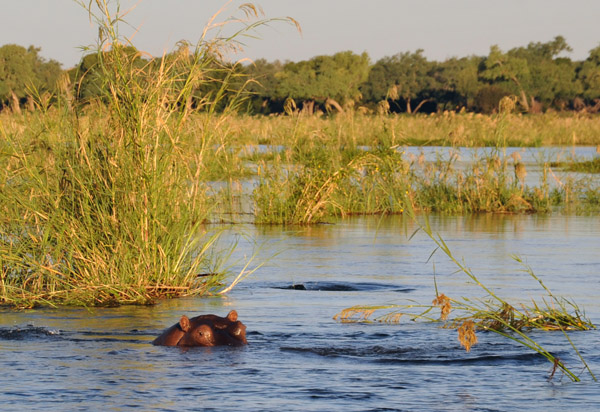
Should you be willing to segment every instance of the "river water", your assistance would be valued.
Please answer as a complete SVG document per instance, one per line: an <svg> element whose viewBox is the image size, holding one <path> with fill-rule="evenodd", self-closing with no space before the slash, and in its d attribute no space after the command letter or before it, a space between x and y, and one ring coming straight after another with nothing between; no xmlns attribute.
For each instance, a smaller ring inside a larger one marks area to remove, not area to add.
<svg viewBox="0 0 600 412"><path fill-rule="evenodd" d="M332 317L342 309L358 304L429 303L434 298L433 273L440 291L448 296L473 298L485 296L438 251L429 259L436 246L422 231L409 240L416 226L401 216L385 218L355 218L328 225L296 228L235 226L233 230L256 240L255 244L240 236L237 257L251 256L259 244L257 262L267 260L267 264L237 286L227 297L174 299L149 307L43 309L22 311L0 310L0 411L84 410L205 411L392 411L399 410L506 411L519 409L596 411L600 406L600 385L589 377L561 332L531 332L533 338L562 359L583 381L575 383L558 373L548 381L552 364L531 350L493 333L478 333L479 343L468 353L460 347L455 330L440 328L438 323L413 322L403 317L399 324L337 322ZM510 256L518 253L554 293L574 300L594 323L600 324L600 221L599 217L516 215L483 215L464 217L431 216L430 224L485 285L513 303L541 301L543 290ZM151 346L152 339L182 316L212 313L224 316L233 308L247 326L249 346L187 349ZM600 331L572 332L568 334L594 372L600 377ZM288 288L301 283L306 291Z"/></svg>

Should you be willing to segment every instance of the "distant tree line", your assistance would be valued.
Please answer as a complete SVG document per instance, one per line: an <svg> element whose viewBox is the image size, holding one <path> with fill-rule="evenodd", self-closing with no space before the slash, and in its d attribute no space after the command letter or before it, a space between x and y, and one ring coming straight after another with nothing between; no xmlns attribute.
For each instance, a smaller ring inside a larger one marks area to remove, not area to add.
<svg viewBox="0 0 600 412"><path fill-rule="evenodd" d="M8 44L0 47L0 109L4 107L11 106L17 111L22 104L31 103L28 97L37 93L50 92L55 90L58 80L62 72L61 66L58 62L53 60L47 61L39 55L41 49L31 46L28 48L12 44Z"/></svg>
<svg viewBox="0 0 600 412"><path fill-rule="evenodd" d="M536 113L548 110L600 112L600 46L591 50L586 60L573 61L564 55L572 49L561 35L546 43L536 42L504 52L497 46L492 46L488 55L451 58L441 62L428 60L421 50L400 53L372 63L366 53L360 55L347 51L297 62L268 61L260 59L249 65L212 64L207 70L207 82L202 82L195 93L193 102L180 102L195 105L201 110L202 95L216 92L226 77L232 90L244 86L249 93L246 110L254 115L303 111L307 113L358 110L371 113L402 112L410 113L461 110L489 113L496 111L501 97L515 95L523 112ZM59 78L67 79L62 83L71 85L75 99L83 103L101 96L103 85L102 73L96 69L99 58L107 58L116 51L85 55L77 67L64 72L56 61L42 59L37 48L6 45L0 48L0 108L26 104L32 90L41 93L56 90ZM165 60L145 58L132 47L124 47L117 52L131 56L131 64L142 75L151 76ZM179 58L186 48L181 47L164 59L176 61L186 71L185 59Z"/></svg>
<svg viewBox="0 0 600 412"><path fill-rule="evenodd" d="M414 113L464 109L470 111L489 113L497 109L499 100L506 95L515 95L523 111L533 113L550 109L559 110L584 110L595 112L600 111L600 46L590 51L589 57L583 61L572 61L563 55L572 50L563 37L559 36L547 43L533 43L504 52L497 46L492 46L488 55L448 59L442 62L428 60L421 50L400 53L390 57L385 57L370 65L367 54L357 55L347 51L330 56L321 56L297 63L259 60L247 67L247 72L261 83L253 85L252 111L260 113L283 111L286 99L292 99L299 109L312 111L316 106L323 110L342 109L349 106L362 107L367 110Z"/></svg>

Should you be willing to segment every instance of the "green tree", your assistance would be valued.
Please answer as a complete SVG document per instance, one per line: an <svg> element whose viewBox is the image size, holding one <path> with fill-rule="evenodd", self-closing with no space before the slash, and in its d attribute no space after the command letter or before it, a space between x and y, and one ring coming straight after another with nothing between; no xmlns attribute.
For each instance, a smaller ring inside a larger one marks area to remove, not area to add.
<svg viewBox="0 0 600 412"><path fill-rule="evenodd" d="M531 71L532 75L531 94L540 101L547 104L553 104L560 107L565 105L565 102L572 101L576 96L581 94L583 90L581 83L576 76L576 71L577 65L567 58L559 58L552 60L541 60L536 64L532 65Z"/></svg>
<svg viewBox="0 0 600 412"><path fill-rule="evenodd" d="M567 58L559 56L563 53L572 51L563 36L557 36L552 41L544 43L538 42L530 42L527 47L514 48L504 54L497 46L492 46L489 54L483 63L483 69L480 73L481 78L510 91L519 96L519 101L526 111L537 111L540 102L548 103L573 99L577 94L581 93L581 85L576 76L576 66Z"/></svg>
<svg viewBox="0 0 600 412"><path fill-rule="evenodd" d="M389 100L398 104L400 99L404 102L408 113L417 112L423 103L429 100L427 93L436 88L436 79L433 72L436 67L434 63L428 61L423 55L424 50L420 49L413 53L407 52L380 59L370 70L368 80L362 87L366 98L374 103L383 100ZM421 97L420 103L413 110L411 101Z"/></svg>
<svg viewBox="0 0 600 412"><path fill-rule="evenodd" d="M561 57L561 54L573 51L563 36L556 36L553 40L545 43L537 42L530 42L527 47L516 48L509 51L510 55L526 59L529 68L530 76L529 91L530 97L547 104L559 101L570 100L582 92L580 83L576 80L576 67L569 58Z"/></svg>
<svg viewBox="0 0 600 412"><path fill-rule="evenodd" d="M438 84L442 92L447 92L437 99L442 103L451 103L457 107L472 108L478 92L484 85L479 79L479 68L484 58L477 56L470 56L461 58L451 58L439 64Z"/></svg>
<svg viewBox="0 0 600 412"><path fill-rule="evenodd" d="M531 75L528 63L525 58L512 55L508 53L503 53L497 45L493 45L490 49L489 54L483 63L483 69L480 73L480 77L493 83L496 83L504 81L509 82L517 89L515 94L519 95L521 104L526 111L529 111L528 93L531 80Z"/></svg>
<svg viewBox="0 0 600 412"><path fill-rule="evenodd" d="M98 53L92 53L84 56L77 67L69 70L69 76L71 80L75 85L75 94L79 101L88 101L94 97L98 97L102 95L103 83L101 75L99 70L97 70L98 64Z"/></svg>
<svg viewBox="0 0 600 412"><path fill-rule="evenodd" d="M583 91L582 94L585 99L592 101L600 98L600 46L599 46L591 50L588 58L584 61L581 64L577 74L577 78L581 83Z"/></svg>
<svg viewBox="0 0 600 412"><path fill-rule="evenodd" d="M60 64L53 60L47 61L39 55L41 49L31 46L27 49L21 46L13 44L9 44L0 47L0 106L4 106L10 101L14 99L21 101L24 99L34 90L39 93L47 91L53 91L61 72Z"/></svg>
<svg viewBox="0 0 600 412"><path fill-rule="evenodd" d="M346 52L337 53L332 56L318 56L310 60L295 63L291 62L284 65L283 70L275 74L276 80L280 83L274 97L281 99L290 98L303 102L304 107L308 112L312 112L315 102L333 106L341 111L341 105L348 101L357 99L361 96L359 86L367 79L369 68L369 56L365 53L358 55L346 50Z"/></svg>
<svg viewBox="0 0 600 412"><path fill-rule="evenodd" d="M264 59L259 59L244 68L250 80L246 89L250 94L250 100L251 112L256 113L269 113L272 109L272 105L276 104L281 107L282 100L275 98L279 85L279 80L276 74L283 70L283 64L279 61L269 62Z"/></svg>

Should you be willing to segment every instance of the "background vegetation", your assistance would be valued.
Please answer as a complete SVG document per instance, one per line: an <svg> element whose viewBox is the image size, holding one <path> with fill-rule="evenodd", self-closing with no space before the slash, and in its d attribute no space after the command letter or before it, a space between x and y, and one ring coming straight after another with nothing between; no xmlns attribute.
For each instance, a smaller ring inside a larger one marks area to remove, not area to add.
<svg viewBox="0 0 600 412"><path fill-rule="evenodd" d="M494 113L501 98L507 95L517 95L520 112L536 113L549 110L596 112L600 110L600 46L592 50L584 61L573 61L567 57L570 47L561 35L552 40L544 43L536 42L506 51L492 45L487 56L454 57L441 62L428 60L421 50L400 53L371 62L367 53L358 55L348 51L297 62L269 62L261 58L252 64L235 65L235 73L259 81L249 85L247 89L252 95L247 103L248 112L266 114L300 110L310 113L316 111L339 112L352 108L367 112L404 112L409 113L465 110L484 113ZM0 107L28 104L29 90L34 89L41 94L54 90L61 73L60 65L54 60L46 61L39 54L39 49L14 45L0 46ZM98 63L100 54L90 53L83 58L77 67L66 70L77 100L87 102L102 95L102 83ZM125 45L124 51L135 57L133 65L146 68L148 73L156 69L161 60L137 52L133 45ZM189 45L184 44L165 58L178 61ZM200 100L202 95L213 87L209 82L195 92L193 101ZM214 55L217 66L227 66L220 55ZM178 69L182 75L190 66L181 62ZM218 69L213 75L215 80L224 74Z"/></svg>
<svg viewBox="0 0 600 412"><path fill-rule="evenodd" d="M387 57L371 65L368 55L343 52L295 63L257 61L250 65L228 62L223 56L237 44L236 37L264 23L252 4L241 5L242 19L229 19L243 28L232 37L207 37L207 29L197 44L181 42L173 52L160 57L147 56L117 32L123 16L106 1L81 2L100 28L97 46L90 48L77 67L63 72L57 62L42 59L38 49L7 45L0 48L0 305L33 306L40 303L94 305L149 303L160 297L223 292L223 271L217 270L222 260L206 223L246 220L262 224L316 224L355 214L395 214L410 210L445 213L546 213L554 211L596 214L600 208L600 189L592 174L598 162L538 162L538 184L526 184L527 169L518 156L507 156L507 146L600 144L600 121L593 113L600 104L600 47L581 63L561 57L569 48L562 37L504 52L492 46L489 56L429 62L420 51ZM492 148L458 165L459 150L450 151L451 157L425 161L425 154L406 153L405 146L418 145L487 146ZM576 165L579 174L557 176L553 169ZM579 111L567 116L560 113L526 114L552 109ZM246 266L234 283L251 270ZM390 112L407 112L405 116L389 116ZM285 116L255 116L280 112ZM319 116L330 111L336 116Z"/></svg>

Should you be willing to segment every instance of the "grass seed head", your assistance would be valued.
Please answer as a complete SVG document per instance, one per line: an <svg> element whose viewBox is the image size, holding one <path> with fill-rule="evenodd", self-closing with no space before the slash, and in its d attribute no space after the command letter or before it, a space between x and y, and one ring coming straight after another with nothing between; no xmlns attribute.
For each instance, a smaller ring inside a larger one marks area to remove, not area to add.
<svg viewBox="0 0 600 412"><path fill-rule="evenodd" d="M441 310L441 317L440 315L441 320L447 320L452 308L451 301L452 300L443 294L439 294L431 303L435 306L439 306Z"/></svg>
<svg viewBox="0 0 600 412"><path fill-rule="evenodd" d="M468 353L471 347L477 343L477 338L475 332L475 323L471 320L465 320L458 328L458 339L460 343L465 349Z"/></svg>

